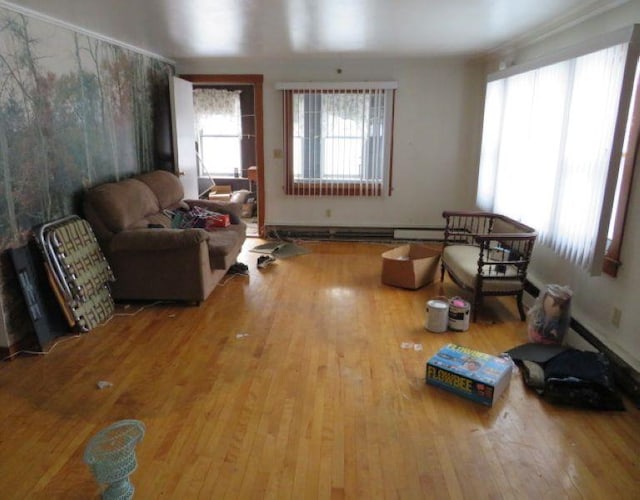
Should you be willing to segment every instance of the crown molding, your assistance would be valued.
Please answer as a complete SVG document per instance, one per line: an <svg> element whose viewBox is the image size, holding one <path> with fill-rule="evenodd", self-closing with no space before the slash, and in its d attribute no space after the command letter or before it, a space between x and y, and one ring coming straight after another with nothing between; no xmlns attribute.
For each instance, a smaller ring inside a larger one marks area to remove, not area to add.
<svg viewBox="0 0 640 500"><path fill-rule="evenodd" d="M598 0L585 6L576 7L565 14L549 22L530 30L525 34L514 38L487 51L486 56L492 57L519 50L539 42L561 32L578 25L590 19L621 6L629 2L629 0Z"/></svg>
<svg viewBox="0 0 640 500"><path fill-rule="evenodd" d="M3 0L0 0L0 7L5 8L19 14L25 15L47 23L53 24L62 28L112 44L143 55L157 59L175 66L177 62L163 56L101 34L38 12Z"/></svg>

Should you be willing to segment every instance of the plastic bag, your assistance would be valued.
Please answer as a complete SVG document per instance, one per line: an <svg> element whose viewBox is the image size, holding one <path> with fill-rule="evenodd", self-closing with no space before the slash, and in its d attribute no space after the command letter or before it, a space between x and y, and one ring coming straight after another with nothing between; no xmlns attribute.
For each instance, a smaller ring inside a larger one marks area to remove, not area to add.
<svg viewBox="0 0 640 500"><path fill-rule="evenodd" d="M570 305L572 294L571 288L555 284L549 284L542 290L528 314L528 333L529 339L533 342L548 344L561 344L568 330L570 318Z"/></svg>

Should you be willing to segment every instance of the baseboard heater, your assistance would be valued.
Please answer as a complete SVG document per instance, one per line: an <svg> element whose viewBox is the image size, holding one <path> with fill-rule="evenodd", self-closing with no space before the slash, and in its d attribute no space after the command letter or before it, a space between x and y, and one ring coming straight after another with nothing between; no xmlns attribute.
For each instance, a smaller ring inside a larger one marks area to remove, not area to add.
<svg viewBox="0 0 640 500"><path fill-rule="evenodd" d="M285 239L303 239L349 241L378 241L383 242L414 241L443 242L444 227L396 228L366 227L347 227L313 226L267 225L264 230L268 238Z"/></svg>

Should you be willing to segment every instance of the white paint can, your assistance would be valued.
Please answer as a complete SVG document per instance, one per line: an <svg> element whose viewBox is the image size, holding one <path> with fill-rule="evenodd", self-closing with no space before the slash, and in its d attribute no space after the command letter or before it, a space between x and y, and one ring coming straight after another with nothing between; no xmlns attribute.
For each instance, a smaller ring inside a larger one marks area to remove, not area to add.
<svg viewBox="0 0 640 500"><path fill-rule="evenodd" d="M449 304L444 300L433 299L426 302L426 311L425 328L430 331L439 333L447 331Z"/></svg>
<svg viewBox="0 0 640 500"><path fill-rule="evenodd" d="M468 302L459 297L454 297L449 300L448 317L448 325L449 329L457 331L466 331L469 327L470 305Z"/></svg>

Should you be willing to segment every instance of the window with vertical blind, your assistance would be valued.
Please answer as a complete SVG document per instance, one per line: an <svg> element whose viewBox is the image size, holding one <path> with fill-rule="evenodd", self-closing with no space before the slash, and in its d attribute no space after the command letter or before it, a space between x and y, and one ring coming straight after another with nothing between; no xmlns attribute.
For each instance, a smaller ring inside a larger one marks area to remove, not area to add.
<svg viewBox="0 0 640 500"><path fill-rule="evenodd" d="M534 227L538 232L540 241L571 262L595 274L601 273L607 242L607 236L616 194L616 184L624 146L627 142L629 109L637 75L638 50L634 35L635 31L630 29L605 38L584 53L533 68L512 68L490 76L487 86L477 202L480 208L502 213Z"/></svg>
<svg viewBox="0 0 640 500"><path fill-rule="evenodd" d="M390 191L393 113L395 82L364 82L358 83L281 83L275 87L283 92L284 148L285 152L284 181L285 192L290 195L347 196L381 196Z"/></svg>

